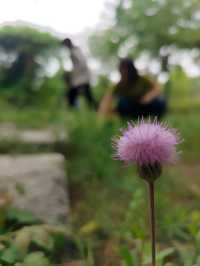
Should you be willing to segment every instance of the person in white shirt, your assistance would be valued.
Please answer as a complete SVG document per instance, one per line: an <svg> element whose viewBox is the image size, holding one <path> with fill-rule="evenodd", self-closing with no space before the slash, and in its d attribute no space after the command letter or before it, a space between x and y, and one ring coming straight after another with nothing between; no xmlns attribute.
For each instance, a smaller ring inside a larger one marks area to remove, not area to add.
<svg viewBox="0 0 200 266"><path fill-rule="evenodd" d="M85 58L80 48L74 45L70 39L68 38L67 38L62 41L63 45L69 49L67 50L69 50L73 68L70 74L69 79L70 88L67 96L70 106L76 106L78 97L82 93L86 99L88 103L91 107L96 108L96 103L93 97L91 92L90 81L90 72Z"/></svg>

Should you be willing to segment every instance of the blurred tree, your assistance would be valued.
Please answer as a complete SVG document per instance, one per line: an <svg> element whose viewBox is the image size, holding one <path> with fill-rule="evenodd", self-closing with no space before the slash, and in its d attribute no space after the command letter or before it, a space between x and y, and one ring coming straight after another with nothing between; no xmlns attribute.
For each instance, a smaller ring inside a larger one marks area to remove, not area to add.
<svg viewBox="0 0 200 266"><path fill-rule="evenodd" d="M1 71L0 80L0 90L16 89L10 93L7 93L12 96L12 101L23 105L28 104L32 101L38 89L39 84L41 83L37 81L45 76L44 70L50 59L54 57L58 57L59 42L57 38L48 33L37 30L37 29L26 26L5 26L0 28L0 67Z"/></svg>
<svg viewBox="0 0 200 266"><path fill-rule="evenodd" d="M168 86L170 91L171 91L171 101L175 102L176 104L178 101L182 101L182 100L191 98L191 89L190 91L192 80L190 83L190 79L187 76L185 72L182 67L177 65L171 70L168 82L166 85Z"/></svg>
<svg viewBox="0 0 200 266"><path fill-rule="evenodd" d="M96 99L99 101L101 100L107 90L113 86L111 80L109 79L107 75L99 75L97 81L96 79L96 83L93 89L95 94Z"/></svg>
<svg viewBox="0 0 200 266"><path fill-rule="evenodd" d="M105 62L111 61L117 56L123 56L127 55L138 56L144 51L148 53L148 55L160 60L161 66L164 71L168 70L168 58L170 54L177 51L177 49L187 49L200 48L200 37L199 33L200 23L200 0L151 0L120 0L114 8L114 17L112 26L111 26L106 29L95 32L90 39L90 44L93 54L101 59Z"/></svg>

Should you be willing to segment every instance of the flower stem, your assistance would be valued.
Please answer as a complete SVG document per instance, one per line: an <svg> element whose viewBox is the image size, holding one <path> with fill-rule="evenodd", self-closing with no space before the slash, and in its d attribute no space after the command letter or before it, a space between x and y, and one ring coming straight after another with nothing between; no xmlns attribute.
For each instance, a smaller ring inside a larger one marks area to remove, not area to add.
<svg viewBox="0 0 200 266"><path fill-rule="evenodd" d="M151 236L152 254L152 266L156 266L156 235L155 230L156 232L155 225L155 203L154 186L154 182L148 182L149 192L150 210L150 218Z"/></svg>

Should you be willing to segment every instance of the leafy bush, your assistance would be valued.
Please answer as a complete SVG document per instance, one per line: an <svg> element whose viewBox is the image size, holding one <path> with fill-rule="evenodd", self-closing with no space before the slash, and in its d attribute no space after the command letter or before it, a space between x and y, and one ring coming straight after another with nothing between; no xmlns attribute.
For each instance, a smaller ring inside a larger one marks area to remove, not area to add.
<svg viewBox="0 0 200 266"><path fill-rule="evenodd" d="M14 105L21 106L27 106L34 105L36 99L44 95L44 87L46 87L45 94L45 101L42 103L45 104L46 99L50 98L49 102L52 101L52 91L55 98L59 98L59 93L56 88L54 80L49 78L47 83L47 75L46 70L52 60L56 61L58 65L60 52L59 51L60 46L59 41L55 36L32 27L24 26L5 26L0 28L0 44L2 59L0 63L0 92L1 96ZM39 91L43 88L42 92ZM48 84L48 87L44 84Z"/></svg>

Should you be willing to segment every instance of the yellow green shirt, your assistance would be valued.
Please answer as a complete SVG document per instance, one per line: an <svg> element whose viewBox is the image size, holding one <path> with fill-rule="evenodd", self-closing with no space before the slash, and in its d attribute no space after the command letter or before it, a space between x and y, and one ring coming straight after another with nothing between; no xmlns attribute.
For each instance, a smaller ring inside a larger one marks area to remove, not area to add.
<svg viewBox="0 0 200 266"><path fill-rule="evenodd" d="M126 97L133 100L134 101L140 101L141 98L152 89L154 83L147 78L148 77L140 76L136 82L135 82L131 85L125 85L118 83L114 88L114 89L113 93L118 97Z"/></svg>

